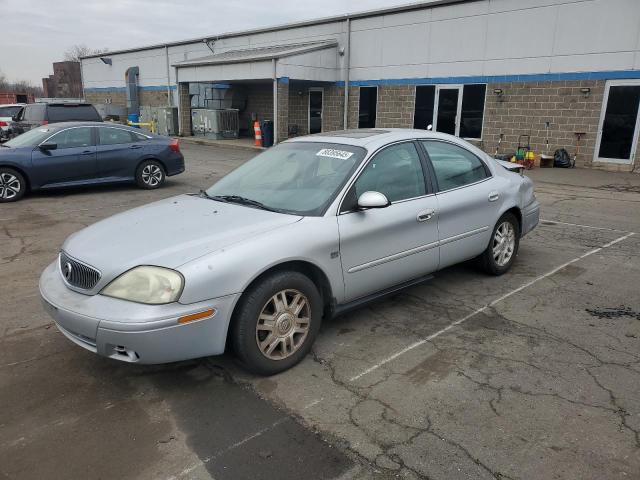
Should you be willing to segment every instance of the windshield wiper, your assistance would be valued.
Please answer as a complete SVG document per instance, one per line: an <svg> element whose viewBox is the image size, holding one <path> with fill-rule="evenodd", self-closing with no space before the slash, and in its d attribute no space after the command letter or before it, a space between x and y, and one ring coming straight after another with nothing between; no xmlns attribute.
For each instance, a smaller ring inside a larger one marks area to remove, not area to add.
<svg viewBox="0 0 640 480"><path fill-rule="evenodd" d="M204 195L208 198L215 200L222 201L228 203L233 203L256 207L265 210L275 212L280 212L279 210L271 208L256 200L248 199L248 198L236 195L216 195L212 196L204 192Z"/></svg>

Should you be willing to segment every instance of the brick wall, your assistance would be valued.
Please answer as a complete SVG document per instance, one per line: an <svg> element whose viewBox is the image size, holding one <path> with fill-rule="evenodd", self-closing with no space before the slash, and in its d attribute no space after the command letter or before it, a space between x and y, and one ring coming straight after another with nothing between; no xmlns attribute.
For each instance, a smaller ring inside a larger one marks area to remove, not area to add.
<svg viewBox="0 0 640 480"><path fill-rule="evenodd" d="M395 85L393 86L379 86L378 91L376 119L376 128L413 128L413 122L415 106L415 85Z"/></svg>
<svg viewBox="0 0 640 480"><path fill-rule="evenodd" d="M359 121L359 98L360 87L349 87L348 112L348 129L357 129Z"/></svg>
<svg viewBox="0 0 640 480"><path fill-rule="evenodd" d="M482 148L489 153L494 153L501 131L504 136L500 149L501 153L512 153L517 146L518 136L531 133L531 146L537 153L545 153L545 122L550 121L549 136L549 155L559 148L564 148L573 156L575 150L576 138L574 132L583 132L587 134L581 138L577 166L591 166L594 152L598 125L603 99L605 81L547 81L545 82L501 83L488 84L487 89ZM592 89L587 97L579 90L587 87ZM504 91L502 99L493 93L498 88Z"/></svg>
<svg viewBox="0 0 640 480"><path fill-rule="evenodd" d="M322 131L329 132L343 129L343 119L344 89L341 87L322 85L317 86L323 88L323 108ZM306 84L301 85L292 82L289 87L289 126L297 125L298 129L298 135L304 135L308 134L309 88L313 88Z"/></svg>
<svg viewBox="0 0 640 480"><path fill-rule="evenodd" d="M298 130L297 136L308 135L308 105L309 99L308 88L306 85L302 85L291 83L289 90L289 113L288 124L290 128L295 125Z"/></svg>

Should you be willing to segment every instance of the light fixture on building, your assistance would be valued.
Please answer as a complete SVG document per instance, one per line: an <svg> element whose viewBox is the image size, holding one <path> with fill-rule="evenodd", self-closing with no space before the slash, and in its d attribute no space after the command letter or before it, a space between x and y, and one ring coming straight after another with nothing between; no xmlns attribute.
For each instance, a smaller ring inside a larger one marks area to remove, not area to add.
<svg viewBox="0 0 640 480"><path fill-rule="evenodd" d="M592 90L588 87L584 87L580 89L581 93L583 94L584 98L587 98L589 95L591 91Z"/></svg>
<svg viewBox="0 0 640 480"><path fill-rule="evenodd" d="M503 89L499 88L497 88L493 90L493 92L496 96L499 102L505 101L504 100L504 93Z"/></svg>
<svg viewBox="0 0 640 480"><path fill-rule="evenodd" d="M99 57L102 62L107 65L112 65L112 59L108 57Z"/></svg>

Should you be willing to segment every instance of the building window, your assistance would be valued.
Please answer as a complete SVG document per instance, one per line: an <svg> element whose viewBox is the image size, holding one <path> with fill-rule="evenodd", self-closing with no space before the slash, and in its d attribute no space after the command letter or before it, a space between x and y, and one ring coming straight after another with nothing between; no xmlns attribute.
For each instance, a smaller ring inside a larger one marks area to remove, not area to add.
<svg viewBox="0 0 640 480"><path fill-rule="evenodd" d="M376 124L377 93L377 87L360 87L359 110L359 115L358 128L375 128Z"/></svg>
<svg viewBox="0 0 640 480"><path fill-rule="evenodd" d="M471 139L481 139L482 134L486 89L486 84L470 84L466 85L435 85L416 86L416 91L414 117L414 128L426 130L430 124L437 131Z"/></svg>
<svg viewBox="0 0 640 480"><path fill-rule="evenodd" d="M433 121L435 94L436 87L432 85L427 86L417 86L416 89L415 108L414 119L414 128L427 130L428 126L433 124Z"/></svg>
<svg viewBox="0 0 640 480"><path fill-rule="evenodd" d="M486 88L485 84L464 85L461 113L461 119L459 136L463 138L480 139L482 135Z"/></svg>

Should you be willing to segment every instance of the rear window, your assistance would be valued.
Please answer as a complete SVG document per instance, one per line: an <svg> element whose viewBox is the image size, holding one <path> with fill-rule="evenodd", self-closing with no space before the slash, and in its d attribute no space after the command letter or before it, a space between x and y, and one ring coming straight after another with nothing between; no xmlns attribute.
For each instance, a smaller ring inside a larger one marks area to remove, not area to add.
<svg viewBox="0 0 640 480"><path fill-rule="evenodd" d="M23 108L20 106L11 106L9 107L0 107L0 117L12 117L16 115Z"/></svg>
<svg viewBox="0 0 640 480"><path fill-rule="evenodd" d="M48 108L48 116L47 120L51 123L71 121L101 121L101 119L93 105L86 104L88 105L50 105Z"/></svg>
<svg viewBox="0 0 640 480"><path fill-rule="evenodd" d="M25 106L22 116L22 120L29 121L33 121L40 122L44 120L45 110L45 105L41 104L34 104Z"/></svg>

